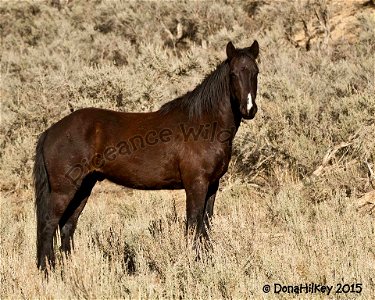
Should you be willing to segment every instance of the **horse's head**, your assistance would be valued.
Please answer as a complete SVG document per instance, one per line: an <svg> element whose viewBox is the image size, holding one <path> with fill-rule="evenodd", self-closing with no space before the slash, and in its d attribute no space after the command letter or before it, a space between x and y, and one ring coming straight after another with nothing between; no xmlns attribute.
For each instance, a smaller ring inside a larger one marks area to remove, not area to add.
<svg viewBox="0 0 375 300"><path fill-rule="evenodd" d="M258 68L255 60L257 58L259 51L259 45L257 41L254 41L250 47L237 50L231 42L227 43L226 51L229 62L230 70L230 90L232 99L235 101L234 105L238 105L240 111L243 118L248 119L254 118L257 111L257 106L255 101L257 92L257 82Z"/></svg>

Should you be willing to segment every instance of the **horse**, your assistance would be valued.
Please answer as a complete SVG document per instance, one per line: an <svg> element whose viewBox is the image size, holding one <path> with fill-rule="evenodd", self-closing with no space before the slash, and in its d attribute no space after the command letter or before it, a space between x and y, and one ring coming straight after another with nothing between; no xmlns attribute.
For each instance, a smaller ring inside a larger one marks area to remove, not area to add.
<svg viewBox="0 0 375 300"><path fill-rule="evenodd" d="M112 182L129 188L146 190L175 189L185 189L186 197L186 231L198 236L207 238L220 179L227 171L232 151L232 143L242 119L253 119L257 112L256 100L258 67L256 61L259 51L259 43L255 40L250 47L237 48L229 41L226 47L226 59L193 90L163 105L158 111L138 113L113 111L95 108L84 108L73 112L51 126L40 135L37 143L33 173L35 189L35 204L37 224L37 267L42 270L55 267L55 258L53 242L59 228L61 240L61 251L68 256L74 248L73 236L76 228L78 219L86 204L96 182L106 179Z"/></svg>

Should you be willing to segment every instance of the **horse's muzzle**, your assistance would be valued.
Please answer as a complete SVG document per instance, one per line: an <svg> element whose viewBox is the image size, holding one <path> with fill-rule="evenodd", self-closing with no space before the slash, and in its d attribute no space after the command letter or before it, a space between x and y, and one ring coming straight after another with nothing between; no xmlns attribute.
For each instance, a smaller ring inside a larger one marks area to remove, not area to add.
<svg viewBox="0 0 375 300"><path fill-rule="evenodd" d="M257 106L258 105L254 104L253 105L251 108L249 112L247 112L244 108L242 111L242 117L245 119L252 119L254 118L256 114L258 109L257 110Z"/></svg>

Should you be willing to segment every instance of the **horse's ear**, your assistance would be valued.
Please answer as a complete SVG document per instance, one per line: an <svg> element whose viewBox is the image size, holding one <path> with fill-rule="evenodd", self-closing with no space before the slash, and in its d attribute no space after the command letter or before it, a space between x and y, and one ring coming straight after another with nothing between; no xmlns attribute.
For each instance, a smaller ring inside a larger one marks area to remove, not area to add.
<svg viewBox="0 0 375 300"><path fill-rule="evenodd" d="M232 59L235 55L236 51L236 49L232 43L231 41L229 42L228 43L226 47L226 52L228 59Z"/></svg>
<svg viewBox="0 0 375 300"><path fill-rule="evenodd" d="M254 40L253 44L248 48L250 52L254 57L254 58L258 58L257 57L259 53L259 45L257 41L258 40Z"/></svg>

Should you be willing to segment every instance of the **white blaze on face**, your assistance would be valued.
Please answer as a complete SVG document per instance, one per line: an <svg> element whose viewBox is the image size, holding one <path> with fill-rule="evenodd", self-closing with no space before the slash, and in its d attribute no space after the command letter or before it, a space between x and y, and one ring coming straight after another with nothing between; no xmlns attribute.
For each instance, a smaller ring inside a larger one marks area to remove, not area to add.
<svg viewBox="0 0 375 300"><path fill-rule="evenodd" d="M250 93L249 92L247 99L247 113L250 113L250 111L253 105L252 102L252 98Z"/></svg>

